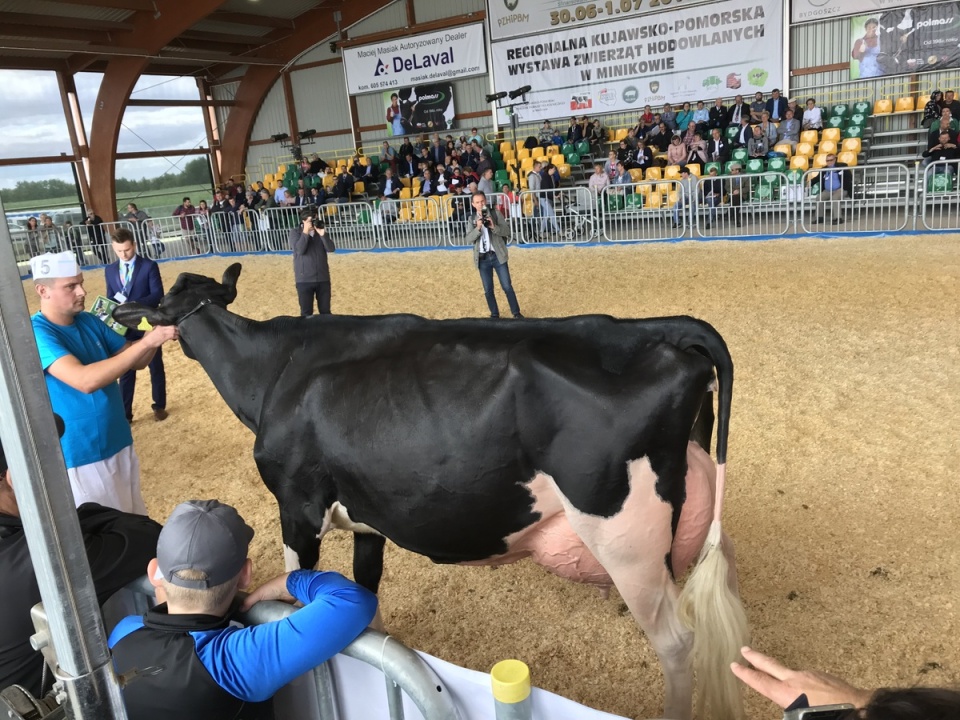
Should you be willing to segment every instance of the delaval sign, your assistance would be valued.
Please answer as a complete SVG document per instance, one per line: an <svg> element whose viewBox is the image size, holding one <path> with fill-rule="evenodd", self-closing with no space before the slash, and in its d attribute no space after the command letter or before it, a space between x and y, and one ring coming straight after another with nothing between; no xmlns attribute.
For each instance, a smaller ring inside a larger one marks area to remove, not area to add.
<svg viewBox="0 0 960 720"><path fill-rule="evenodd" d="M478 23L379 43L343 49L348 93L354 95L434 82L448 81L487 73L483 36L483 23Z"/></svg>

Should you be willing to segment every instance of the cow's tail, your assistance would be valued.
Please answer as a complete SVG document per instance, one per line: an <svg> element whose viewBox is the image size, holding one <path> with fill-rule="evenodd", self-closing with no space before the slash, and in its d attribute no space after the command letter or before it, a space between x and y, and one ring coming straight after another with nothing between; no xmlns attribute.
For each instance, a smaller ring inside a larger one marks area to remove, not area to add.
<svg viewBox="0 0 960 720"><path fill-rule="evenodd" d="M725 468L732 393L733 363L726 345L714 328L706 323L698 322L696 331L687 340L688 346L708 356L716 367L718 386L717 450L717 468L713 518L697 564L689 576L680 595L678 613L681 620L694 633L693 664L698 686L698 716L731 719L744 717L739 684L729 668L731 662L740 658L740 650L749 640L747 618L738 594L731 541L722 531L721 522L725 482Z"/></svg>

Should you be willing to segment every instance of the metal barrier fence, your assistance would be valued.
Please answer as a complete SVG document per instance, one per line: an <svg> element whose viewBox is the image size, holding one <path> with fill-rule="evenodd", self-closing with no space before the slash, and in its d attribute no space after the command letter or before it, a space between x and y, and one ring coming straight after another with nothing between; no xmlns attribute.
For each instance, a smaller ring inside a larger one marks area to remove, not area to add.
<svg viewBox="0 0 960 720"><path fill-rule="evenodd" d="M605 187L598 195L584 186L515 193L492 193L487 199L510 223L513 243L584 243L594 241L618 242L775 236L828 231L835 234L913 230L960 230L960 184L957 161L932 163L916 172L904 164L884 164L778 172L740 173L700 177L686 186L676 178ZM34 255L48 251L74 251L84 267L115 261L109 234L121 226L134 232L141 254L157 259L185 258L212 253L289 252L289 232L299 225L299 206L189 216L151 218L135 225L125 221L92 226L11 231L17 264L24 264ZM469 194L326 204L318 209L338 249L359 250L463 246L475 213Z"/></svg>

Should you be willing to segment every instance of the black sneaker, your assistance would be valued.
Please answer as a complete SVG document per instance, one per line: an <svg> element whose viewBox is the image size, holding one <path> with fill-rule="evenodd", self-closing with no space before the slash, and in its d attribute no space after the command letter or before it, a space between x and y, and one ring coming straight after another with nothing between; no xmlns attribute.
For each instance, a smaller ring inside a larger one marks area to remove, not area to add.
<svg viewBox="0 0 960 720"><path fill-rule="evenodd" d="M843 218L837 218L833 220L833 224L836 225L842 224L845 222Z"/></svg>
<svg viewBox="0 0 960 720"><path fill-rule="evenodd" d="M524 317L521 313L517 313L513 315L513 318L518 319L524 319Z"/></svg>
<svg viewBox="0 0 960 720"><path fill-rule="evenodd" d="M820 217L816 217L812 222L812 224L819 224L824 222L824 218Z"/></svg>

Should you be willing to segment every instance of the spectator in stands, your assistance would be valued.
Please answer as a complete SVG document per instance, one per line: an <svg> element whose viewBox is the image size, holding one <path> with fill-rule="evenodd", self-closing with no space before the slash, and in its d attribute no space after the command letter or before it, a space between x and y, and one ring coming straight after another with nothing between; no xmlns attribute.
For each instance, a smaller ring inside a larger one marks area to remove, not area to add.
<svg viewBox="0 0 960 720"><path fill-rule="evenodd" d="M241 627L230 621L238 590L250 584L253 570L247 552L254 532L233 508L213 500L184 502L175 508L160 533L155 556L147 566L147 575L163 603L143 616L127 616L113 631L108 642L117 673L152 667L163 671L143 674L123 688L124 703L131 718L155 718L160 708L171 717L248 718L273 717L272 707L262 706L284 685L332 657L357 637L374 617L377 601L373 594L336 573L301 569L270 580L245 599L240 609L247 609L262 600L299 601L304 606L285 619L253 627Z"/></svg>
<svg viewBox="0 0 960 720"><path fill-rule="evenodd" d="M617 172L616 176L611 183L615 193L620 195L624 195L629 191L633 191L625 187L635 184L628 170L622 162L617 162Z"/></svg>
<svg viewBox="0 0 960 720"><path fill-rule="evenodd" d="M630 128L625 139L628 145L631 149L635 151L638 145L639 140L634 131L633 128Z"/></svg>
<svg viewBox="0 0 960 720"><path fill-rule="evenodd" d="M731 176L727 180L728 185L727 192L730 204L733 209L733 217L736 227L741 227L742 223L741 207L743 203L749 201L752 185L750 179L741 174L742 167L739 163L733 162L730 167Z"/></svg>
<svg viewBox="0 0 960 720"><path fill-rule="evenodd" d="M826 158L826 166L808 179L808 184L819 186L817 218L813 221L817 224L824 222L828 211L832 217L834 226L845 222L841 201L852 197L852 176L846 165L842 163L838 163L836 153L829 153Z"/></svg>
<svg viewBox="0 0 960 720"><path fill-rule="evenodd" d="M282 199L279 204L284 207L292 207L294 204L294 197L287 188L283 188L282 195Z"/></svg>
<svg viewBox="0 0 960 720"><path fill-rule="evenodd" d="M43 252L43 244L40 237L39 223L37 217L28 217L27 224L25 230L27 241L28 251L31 256L37 255Z"/></svg>
<svg viewBox="0 0 960 720"><path fill-rule="evenodd" d="M676 132L679 127L677 123L677 115L674 111L669 103L665 103L661 114L660 121L665 124L668 129L672 132Z"/></svg>
<svg viewBox="0 0 960 720"><path fill-rule="evenodd" d="M315 185L311 187L309 199L310 203L318 207L324 205L327 200L327 196L325 188L321 185ZM259 206L254 209L260 209Z"/></svg>
<svg viewBox="0 0 960 720"><path fill-rule="evenodd" d="M553 143L553 138L554 132L549 120L545 120L539 132L538 141L540 146L545 149Z"/></svg>
<svg viewBox="0 0 960 720"><path fill-rule="evenodd" d="M684 144L688 149L694 141L698 131L698 126L692 119L687 125L681 137Z"/></svg>
<svg viewBox="0 0 960 720"><path fill-rule="evenodd" d="M727 116L727 127L731 126L740 127L742 117L750 118L750 107L744 103L743 96L738 94L735 98L733 105L729 108Z"/></svg>
<svg viewBox="0 0 960 720"><path fill-rule="evenodd" d="M722 129L727 126L728 110L723 104L722 98L716 98L714 106L709 109L707 127L711 130L715 128Z"/></svg>
<svg viewBox="0 0 960 720"><path fill-rule="evenodd" d="M508 182L501 185L501 193L497 203L497 208L504 218L514 217L522 220L522 210L520 204L520 196ZM519 244L524 242L518 238Z"/></svg>
<svg viewBox="0 0 960 720"><path fill-rule="evenodd" d="M256 209L261 212L276 207L276 203L270 192L266 188L262 188L259 193ZM322 186L318 186L317 188L321 193L325 193L325 192Z"/></svg>
<svg viewBox="0 0 960 720"><path fill-rule="evenodd" d="M751 159L765 159L769 150L769 142L767 138L763 133L760 125L753 125L753 135L749 141L747 146L748 154Z"/></svg>
<svg viewBox="0 0 960 720"><path fill-rule="evenodd" d="M542 164L540 174L541 181L540 188L540 192L538 196L541 214L541 235L546 235L547 226L549 222L555 236L560 236L560 229L557 220L554 208L555 195L554 191L557 186L554 175L551 170L552 166L550 162Z"/></svg>
<svg viewBox="0 0 960 720"><path fill-rule="evenodd" d="M381 151L380 158L381 162L387 162L396 172L397 163L399 158L398 157L395 149L390 145L388 141L384 140L381 146Z"/></svg>
<svg viewBox="0 0 960 720"><path fill-rule="evenodd" d="M670 165L683 165L686 161L689 151L687 147L683 142L680 136L674 135L672 138L671 143L667 150L667 163Z"/></svg>
<svg viewBox="0 0 960 720"><path fill-rule="evenodd" d="M346 167L342 167L333 188L333 195L337 203L350 203L355 183L351 174L347 171Z"/></svg>
<svg viewBox="0 0 960 720"><path fill-rule="evenodd" d="M404 155L404 160L399 164L398 173L401 177L411 178L419 176L422 172L419 163L412 153L408 153Z"/></svg>
<svg viewBox="0 0 960 720"><path fill-rule="evenodd" d="M476 127L471 128L471 134L467 139L468 143L475 143L479 146L482 146L484 144L484 140L482 136Z"/></svg>
<svg viewBox="0 0 960 720"><path fill-rule="evenodd" d="M481 179L487 170L493 170L493 161L489 154L484 150L480 150L479 152L476 170ZM443 165L443 162L441 161L438 165Z"/></svg>
<svg viewBox="0 0 960 720"><path fill-rule="evenodd" d="M806 100L806 109L804 110L801 124L802 130L819 130L823 128L822 119L822 109L816 105L815 99L811 97Z"/></svg>
<svg viewBox="0 0 960 720"><path fill-rule="evenodd" d="M494 171L492 167L487 167L483 173L478 184L478 190L484 193L485 196L490 197L496 193L496 187L493 180L494 176Z"/></svg>
<svg viewBox="0 0 960 720"><path fill-rule="evenodd" d="M590 124L586 139L587 139L591 154L598 154L601 150L603 144L607 139L607 133L598 117ZM638 138L643 136L635 134Z"/></svg>
<svg viewBox="0 0 960 720"><path fill-rule="evenodd" d="M730 154L730 150L728 141L722 137L721 129L715 127L711 132L712 136L707 145L707 156L709 161L724 163L728 161Z"/></svg>
<svg viewBox="0 0 960 720"><path fill-rule="evenodd" d="M753 136L753 126L749 117L743 117L741 120L741 124L737 134L734 139L734 146L746 148Z"/></svg>
<svg viewBox="0 0 960 720"><path fill-rule="evenodd" d="M309 168L309 173L313 175L322 175L329 167L327 163L320 158L318 154L315 153L311 155L311 160Z"/></svg>
<svg viewBox="0 0 960 720"><path fill-rule="evenodd" d="M609 186L609 179L605 171L602 163L596 162L594 165L594 172L590 177L588 183L588 187L594 194L598 201L604 189Z"/></svg>
<svg viewBox="0 0 960 720"><path fill-rule="evenodd" d="M880 44L878 35L879 21L875 18L870 18L864 23L865 32L864 36L856 40L851 52L851 57L859 62L859 75L861 79L883 76L885 74L878 62L878 56L880 52Z"/></svg>
<svg viewBox="0 0 960 720"><path fill-rule="evenodd" d="M778 136L778 127L771 120L768 112L764 111L761 115L761 122L759 126L762 133L771 147L775 144Z"/></svg>
<svg viewBox="0 0 960 720"><path fill-rule="evenodd" d="M43 698L54 679L52 672L45 672L43 657L30 646L30 638L35 632L29 611L41 599L26 540L12 477L4 450L0 444L0 571L4 580L0 590L0 612L4 620L0 628L0 687L6 688L15 684L22 686L36 698ZM103 603L114 593L143 575L145 564L154 554L161 527L146 516L123 513L94 503L85 503L76 510L87 559L99 603ZM59 416L55 416L58 431L62 436L65 425ZM48 683L41 683L45 673Z"/></svg>
<svg viewBox="0 0 960 720"><path fill-rule="evenodd" d="M949 106L944 106L941 111L941 119L940 126L942 126L945 120L951 131L955 133L960 131L960 122L958 122L957 116L954 116Z"/></svg>
<svg viewBox="0 0 960 720"><path fill-rule="evenodd" d="M401 190L402 186L400 182L394 178L392 169L388 168L384 171L384 175L379 184L381 201L399 200Z"/></svg>
<svg viewBox="0 0 960 720"><path fill-rule="evenodd" d="M279 206L283 203L286 187L282 184L278 184L274 191L274 200ZM218 201L222 199L221 192L217 191L214 197L214 201L212 210L216 211L215 207Z"/></svg>
<svg viewBox="0 0 960 720"><path fill-rule="evenodd" d="M763 97L763 93L758 91L755 95L754 101L750 104L751 122L756 123L760 122L762 113L766 108L766 107Z"/></svg>
<svg viewBox="0 0 960 720"><path fill-rule="evenodd" d="M780 124L778 131L777 143L788 144L791 146L791 152L795 150L799 141L800 127L800 123L794 117L793 111L789 109L785 113L785 118Z"/></svg>
<svg viewBox="0 0 960 720"><path fill-rule="evenodd" d="M632 169L635 164L635 151L628 146L626 140L621 140L617 152L617 158L618 162L622 162L627 169Z"/></svg>
<svg viewBox="0 0 960 720"><path fill-rule="evenodd" d="M941 116L938 124L932 128L928 136L928 149L930 149L939 142L939 137L941 133L948 133L952 140L956 140L957 136L956 123L946 116ZM944 109L945 114L950 110Z"/></svg>
<svg viewBox="0 0 960 720"><path fill-rule="evenodd" d="M676 114L676 128L681 131L685 131L691 122L695 124L694 112L691 106L690 102L684 102L681 109Z"/></svg>
<svg viewBox="0 0 960 720"><path fill-rule="evenodd" d="M787 107L787 100L780 95L779 89L772 89L771 97L767 101L765 105L765 110L769 113L771 121L778 122L784 118Z"/></svg>
<svg viewBox="0 0 960 720"><path fill-rule="evenodd" d="M304 187L301 187L297 189L293 204L297 207L303 207L312 203ZM346 169L343 170L346 172Z"/></svg>
<svg viewBox="0 0 960 720"><path fill-rule="evenodd" d="M960 102L955 98L955 94L953 90L949 90L944 94L943 101L943 108L949 108L951 112L951 117L955 119L960 118Z"/></svg>
<svg viewBox="0 0 960 720"><path fill-rule="evenodd" d="M682 227L685 223L680 217L680 212L689 205L693 207L695 212L696 205L697 191L696 177L691 174L689 168L685 165L680 168L681 175L678 185L677 201L674 206L673 215L673 228Z"/></svg>
<svg viewBox="0 0 960 720"><path fill-rule="evenodd" d="M604 164L604 170L608 177L611 181L617 176L617 169L618 157L615 151L612 150L608 153L608 157Z"/></svg>
<svg viewBox="0 0 960 720"><path fill-rule="evenodd" d="M694 141L690 144L686 164L698 164L702 166L707 162L707 143L703 140L699 130L695 134Z"/></svg>
<svg viewBox="0 0 960 720"><path fill-rule="evenodd" d="M360 181L364 180L372 172L369 164L365 165L361 162L359 157L355 155L352 158L349 169L355 180Z"/></svg>
<svg viewBox="0 0 960 720"><path fill-rule="evenodd" d="M945 172L952 175L956 173L955 161L960 159L960 154L957 143L948 131L940 132L937 143L922 153L924 159L922 163L924 167L934 162L949 161L949 164L935 166L935 172Z"/></svg>
<svg viewBox="0 0 960 720"><path fill-rule="evenodd" d="M409 137L404 137L402 144L398 147L398 157L405 158L408 154L415 155L416 153L414 146L411 142Z"/></svg>
<svg viewBox="0 0 960 720"><path fill-rule="evenodd" d="M855 709L843 716L844 720L928 720L960 717L960 691L953 689L914 687L902 689L886 688L874 691L855 687L835 676L816 671L793 671L773 659L745 646L740 652L752 667L735 662L730 669L740 680L784 709L813 707L827 705L852 705Z"/></svg>
<svg viewBox="0 0 960 720"><path fill-rule="evenodd" d="M180 218L179 222L181 227L183 237L194 247L196 253L195 230L195 224L194 220L197 210L189 197L183 197L181 205L174 209L172 215Z"/></svg>
<svg viewBox="0 0 960 720"><path fill-rule="evenodd" d="M797 100L791 97L788 101L788 107L787 109L793 113L793 117L802 127L803 116L804 112L802 107L798 105Z"/></svg>
<svg viewBox="0 0 960 720"><path fill-rule="evenodd" d="M936 90L931 93L930 98L924 107L923 116L921 123L922 127L929 128L939 121L940 114L942 109L940 104L944 95L941 90Z"/></svg>
<svg viewBox="0 0 960 720"><path fill-rule="evenodd" d="M697 128L702 134L706 132L709 124L709 111L705 108L705 104L702 100L697 102L695 112L694 110L693 118Z"/></svg>
<svg viewBox="0 0 960 720"><path fill-rule="evenodd" d="M705 225L705 229L709 229L712 223L716 223L716 207L722 203L724 193L723 190L723 181L719 178L716 166L710 166L707 177L702 180L699 185L702 198L704 203L709 209L709 213L708 220Z"/></svg>
<svg viewBox="0 0 960 720"><path fill-rule="evenodd" d="M640 123L642 127L642 132L638 133L638 137L644 136L657 126L659 122L654 114L650 105L645 105L644 110L640 117Z"/></svg>
<svg viewBox="0 0 960 720"><path fill-rule="evenodd" d="M571 117L566 136L566 142L570 144L575 145L582 140L584 136L583 132L584 128L575 117Z"/></svg>
<svg viewBox="0 0 960 720"><path fill-rule="evenodd" d="M648 146L653 145L661 153L665 153L670 145L673 133L662 120L657 127L655 132L648 133L646 140Z"/></svg>
<svg viewBox="0 0 960 720"><path fill-rule="evenodd" d="M638 143L634 161L635 167L645 171L648 167L652 167L654 164L654 158L650 148L646 147L645 142L641 140Z"/></svg>

